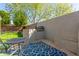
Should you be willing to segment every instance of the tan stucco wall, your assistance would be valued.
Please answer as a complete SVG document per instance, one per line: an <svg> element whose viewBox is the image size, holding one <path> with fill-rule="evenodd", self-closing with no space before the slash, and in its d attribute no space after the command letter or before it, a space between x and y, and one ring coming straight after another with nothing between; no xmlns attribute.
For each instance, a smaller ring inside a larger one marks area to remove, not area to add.
<svg viewBox="0 0 79 59"><path fill-rule="evenodd" d="M77 47L78 51L78 57L79 55L79 30L78 33L78 49Z"/></svg>
<svg viewBox="0 0 79 59"><path fill-rule="evenodd" d="M41 41L42 39L46 39L44 35L45 35L45 32L38 32L34 29L24 29L23 32L23 37L26 37L25 44L27 44L28 39L30 43L33 42L37 41Z"/></svg>
<svg viewBox="0 0 79 59"><path fill-rule="evenodd" d="M52 19L47 21L36 24L39 26L44 26L45 27L46 35L47 39L51 41L52 41L52 43L62 48L70 51L74 53L74 54L78 54L79 52L77 52L78 50L78 35L79 21L79 12L76 12L63 16L55 18Z"/></svg>
<svg viewBox="0 0 79 59"><path fill-rule="evenodd" d="M76 55L78 55L79 53L79 42L78 44L79 40L78 35L79 37L78 33L79 29L78 30L79 26L79 12L75 12L64 16L56 17L58 18L53 18L49 20L43 22L37 23L37 26L44 26L45 30L46 31L42 34L43 33L39 33L36 31L34 32L30 39L31 42L40 40L44 40L43 39L48 41L53 43L51 43L52 46L55 45L61 48L62 49L63 49L67 50Z"/></svg>

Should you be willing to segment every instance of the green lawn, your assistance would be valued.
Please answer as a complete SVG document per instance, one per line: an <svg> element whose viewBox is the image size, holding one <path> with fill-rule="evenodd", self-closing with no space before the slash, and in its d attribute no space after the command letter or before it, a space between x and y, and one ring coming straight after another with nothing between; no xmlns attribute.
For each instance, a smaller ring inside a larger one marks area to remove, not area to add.
<svg viewBox="0 0 79 59"><path fill-rule="evenodd" d="M3 42L6 42L8 38L9 39L22 37L22 34L21 33L11 32L6 32L2 34L1 33L0 37ZM4 50L5 49L3 45L1 43L0 45L0 50ZM0 53L0 56L9 56L9 54ZM7 47L9 46L7 45L6 45Z"/></svg>
<svg viewBox="0 0 79 59"><path fill-rule="evenodd" d="M0 53L0 56L19 56L17 55L12 55L5 53Z"/></svg>
<svg viewBox="0 0 79 59"><path fill-rule="evenodd" d="M8 54L0 53L0 56L11 56Z"/></svg>
<svg viewBox="0 0 79 59"><path fill-rule="evenodd" d="M19 38L18 33L14 32L5 32L5 33L0 35L0 39L1 38L3 42L6 42L7 39L18 38L18 36Z"/></svg>

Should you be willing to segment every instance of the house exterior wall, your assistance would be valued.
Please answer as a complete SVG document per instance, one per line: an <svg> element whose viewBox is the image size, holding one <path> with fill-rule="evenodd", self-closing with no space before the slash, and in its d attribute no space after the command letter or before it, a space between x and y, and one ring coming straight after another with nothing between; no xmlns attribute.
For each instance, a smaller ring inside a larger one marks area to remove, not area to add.
<svg viewBox="0 0 79 59"><path fill-rule="evenodd" d="M75 12L64 16L59 16L61 17L54 18L50 20L36 24L39 26L44 26L45 27L46 35L47 39L51 41L53 45L54 43L55 45L67 50L77 55L79 52L78 53L79 48L78 50L79 45L78 47L79 43L78 45L78 35L79 21L79 12Z"/></svg>
<svg viewBox="0 0 79 59"><path fill-rule="evenodd" d="M67 50L76 55L79 55L79 33L78 35L79 29L79 12L75 12L67 15L54 18L51 19L43 22L37 23L37 26L44 26L45 30L45 32L43 33L38 33L36 30L31 37L33 39L29 39L31 40L32 43L32 41L41 40L41 39L44 40L49 40L47 41L52 42L51 45L55 45L63 49ZM46 37L43 36L44 34L45 36Z"/></svg>

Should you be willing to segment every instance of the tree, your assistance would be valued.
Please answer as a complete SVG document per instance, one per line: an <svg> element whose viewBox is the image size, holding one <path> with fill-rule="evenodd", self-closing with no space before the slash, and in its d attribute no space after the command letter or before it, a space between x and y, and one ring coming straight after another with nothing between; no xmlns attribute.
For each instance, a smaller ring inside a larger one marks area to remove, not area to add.
<svg viewBox="0 0 79 59"><path fill-rule="evenodd" d="M1 10L0 13L1 21L0 19L1 24L10 24L10 14L8 12L4 11Z"/></svg>
<svg viewBox="0 0 79 59"><path fill-rule="evenodd" d="M39 21L44 18L47 18L45 19L50 18L47 16L50 16L52 12L52 7L51 9L52 6L48 4L34 3L30 3L32 4L9 4L7 5L10 12L12 12L12 14L20 10L26 13L26 17L27 16L30 23L34 23Z"/></svg>
<svg viewBox="0 0 79 59"><path fill-rule="evenodd" d="M53 9L53 13L54 17L61 16L72 12L73 10L72 9L72 5L71 4L61 3L57 3L59 4L55 4L53 7L54 11Z"/></svg>
<svg viewBox="0 0 79 59"><path fill-rule="evenodd" d="M28 4L29 7L28 10L29 11L31 12L27 12L27 13L30 19L31 18L30 20L29 18L30 22L36 23L34 22L40 22L42 18L43 19L49 19L53 11L52 10L52 5L51 4L47 4L35 3L36 4L31 3L33 4ZM30 14L32 15L29 15Z"/></svg>
<svg viewBox="0 0 79 59"><path fill-rule="evenodd" d="M19 26L26 25L28 22L27 18L28 18L24 10L24 8L23 4L19 4L15 3L16 4L8 4L6 5L7 11L9 11L12 16L13 23L14 25Z"/></svg>
<svg viewBox="0 0 79 59"><path fill-rule="evenodd" d="M17 26L20 26L28 24L27 23L27 19L26 14L22 11L18 11L14 13L13 23Z"/></svg>
<svg viewBox="0 0 79 59"><path fill-rule="evenodd" d="M42 19L46 19L47 20L55 17L65 15L63 14L71 13L72 12L72 8L71 4L60 4L62 3L58 4L49 4L35 3L31 3L27 4L29 3L25 4L21 4L17 3L18 4L8 4L9 10L13 12L11 13L14 13L18 11L19 10L20 10L26 13L27 16L30 23L33 23L41 21Z"/></svg>

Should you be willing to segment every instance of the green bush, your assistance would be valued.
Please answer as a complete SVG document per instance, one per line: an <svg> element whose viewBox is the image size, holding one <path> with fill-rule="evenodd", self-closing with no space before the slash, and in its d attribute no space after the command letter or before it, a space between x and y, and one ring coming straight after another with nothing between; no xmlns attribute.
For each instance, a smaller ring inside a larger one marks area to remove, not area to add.
<svg viewBox="0 0 79 59"><path fill-rule="evenodd" d="M18 32L17 35L18 33L18 37L23 37L23 36L22 32Z"/></svg>
<svg viewBox="0 0 79 59"><path fill-rule="evenodd" d="M4 24L10 24L10 14L8 12L1 10L0 11L0 15L2 19L1 21L0 19L0 23L3 25Z"/></svg>

